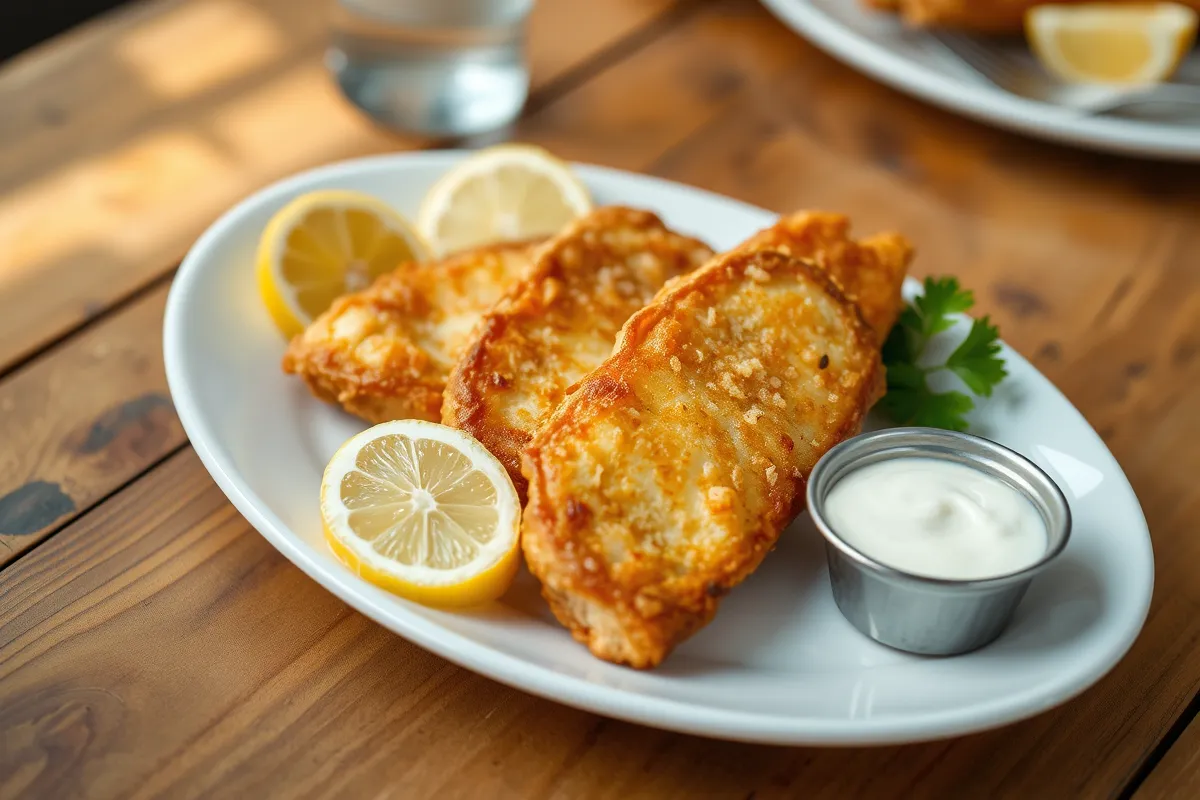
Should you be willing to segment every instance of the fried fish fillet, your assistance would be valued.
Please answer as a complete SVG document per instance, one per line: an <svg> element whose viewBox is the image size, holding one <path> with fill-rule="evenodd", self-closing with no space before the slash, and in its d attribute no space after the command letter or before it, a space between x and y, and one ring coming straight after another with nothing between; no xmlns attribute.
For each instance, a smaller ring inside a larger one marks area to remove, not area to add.
<svg viewBox="0 0 1200 800"><path fill-rule="evenodd" d="M1047 0L866 0L868 5L885 10L899 11L906 23L914 26L952 28L981 32L1003 34L1016 34L1023 30L1025 13L1035 6L1042 4ZM1182 4L1200 10L1200 0L1177 0ZM1058 3L1065 4L1089 2L1094 0L1054 0Z"/></svg>
<svg viewBox="0 0 1200 800"><path fill-rule="evenodd" d="M503 243L455 255L438 262L404 265L379 279L366 290L341 297L290 344L282 363L284 371L302 376L315 395L373 423L408 418L438 421L446 379L480 317L513 285L530 271L536 242Z"/></svg>
<svg viewBox="0 0 1200 800"><path fill-rule="evenodd" d="M523 500L526 481L520 473L520 453L546 417L556 408L570 387L609 357L621 325L652 298L667 280L697 268L713 255L701 241L672 232L653 213L622 207L604 207L573 223L538 252L532 273L512 288L485 316L448 380L442 415L443 423L466 430L486 446L507 468Z"/></svg>
<svg viewBox="0 0 1200 800"><path fill-rule="evenodd" d="M913 247L902 235L885 232L855 243L849 236L850 219L840 214L817 211L800 211L782 217L771 227L759 232L740 246L744 250L774 249L791 256L811 260L828 274L848 298L857 304L865 320L876 333L879 341L885 341L903 306L901 289L913 256Z"/></svg>
<svg viewBox="0 0 1200 800"><path fill-rule="evenodd" d="M753 571L803 505L804 482L817 460L833 445L858 432L865 414L884 389L877 337L831 278L814 264L771 251L734 250L670 285L625 324L613 355L587 377L546 422L524 453L523 470L530 483L521 542L530 570L542 581L544 594L557 618L599 658L640 668L656 666L682 641L713 618L721 597Z"/></svg>
<svg viewBox="0 0 1200 800"><path fill-rule="evenodd" d="M1022 31L1024 11L1045 0L864 0L866 5L880 10L898 13L906 23L915 27L933 27L950 28L997 34L1016 33ZM1059 0L1068 3L1077 0Z"/></svg>
<svg viewBox="0 0 1200 800"><path fill-rule="evenodd" d="M897 5L905 21L913 26L955 28L984 32L1003 33L1016 33L1022 30L1025 11L1045 0L952 0L898 0Z"/></svg>

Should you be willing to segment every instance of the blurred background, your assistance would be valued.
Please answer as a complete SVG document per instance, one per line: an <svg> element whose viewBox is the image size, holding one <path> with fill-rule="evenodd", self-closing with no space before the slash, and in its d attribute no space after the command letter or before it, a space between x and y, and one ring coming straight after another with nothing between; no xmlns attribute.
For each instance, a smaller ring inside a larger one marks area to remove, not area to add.
<svg viewBox="0 0 1200 800"><path fill-rule="evenodd" d="M35 2L20 2L12 1L0 3L0 60L9 58L108 9L121 5L132 5L128 0L39 0Z"/></svg>

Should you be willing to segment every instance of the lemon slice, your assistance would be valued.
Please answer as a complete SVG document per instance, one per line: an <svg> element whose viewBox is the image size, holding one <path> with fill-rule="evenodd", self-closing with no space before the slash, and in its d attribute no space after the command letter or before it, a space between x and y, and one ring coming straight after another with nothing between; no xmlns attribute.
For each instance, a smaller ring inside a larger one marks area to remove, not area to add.
<svg viewBox="0 0 1200 800"><path fill-rule="evenodd" d="M1090 3L1077 5L1041 5L1028 10L1025 19L1026 35L1035 54L1046 69L1064 80L1081 83L1142 85L1165 81L1176 69L1194 40L1197 26L1197 13L1193 9L1173 3L1121 4Z"/></svg>
<svg viewBox="0 0 1200 800"><path fill-rule="evenodd" d="M497 145L480 151L462 161L441 177L427 193L418 216L418 228L440 255L499 241L516 240L554 234L569 222L591 210L592 204L588 191L567 165L543 149L533 145Z"/></svg>
<svg viewBox="0 0 1200 800"><path fill-rule="evenodd" d="M257 276L261 295L276 325L289 337L297 334L342 294L365 288L379 275L391 271L404 262L426 259L428 249L406 219L380 199L357 192L338 190L320 190L297 197L274 215L261 234L257 254Z"/></svg>
<svg viewBox="0 0 1200 800"><path fill-rule="evenodd" d="M353 437L342 446L327 465L322 482L320 504L326 538L336 555L362 578L409 599L429 605L460 607L479 604L499 597L511 583L519 562L519 504L513 483L501 463L475 439L456 429L425 421L403 420L379 424Z"/></svg>

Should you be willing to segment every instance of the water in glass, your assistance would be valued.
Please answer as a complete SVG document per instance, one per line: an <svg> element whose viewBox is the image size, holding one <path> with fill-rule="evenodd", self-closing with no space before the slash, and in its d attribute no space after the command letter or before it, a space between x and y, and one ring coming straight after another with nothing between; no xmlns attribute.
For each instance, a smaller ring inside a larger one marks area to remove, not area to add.
<svg viewBox="0 0 1200 800"><path fill-rule="evenodd" d="M510 122L519 114L528 93L529 77L524 50L525 22L534 0L336 0L331 43L326 62L345 96L382 124L399 130L433 136L467 136L492 130Z"/></svg>

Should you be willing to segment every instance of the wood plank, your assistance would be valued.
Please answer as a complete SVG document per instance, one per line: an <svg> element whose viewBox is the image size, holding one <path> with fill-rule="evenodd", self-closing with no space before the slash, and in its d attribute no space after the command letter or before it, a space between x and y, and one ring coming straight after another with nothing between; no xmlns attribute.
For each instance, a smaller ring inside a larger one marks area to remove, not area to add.
<svg viewBox="0 0 1200 800"><path fill-rule="evenodd" d="M452 667L352 613L283 560L227 504L187 449L0 575L6 602L0 610L0 723L6 738L0 753L0 796L211 796L347 796L399 787L415 796L488 797L790 797L803 788L806 796L1020 796L1023 775L1042 782L1034 796L1109 795L1112 784L1061 779L1063 764L1027 764L1004 744L1016 740L1029 747L1086 748L1091 741L1059 737L1058 712L993 733L943 743L897 748L821 750L748 746L666 733L557 706ZM1091 754L1092 766L1103 766L1103 752Z"/></svg>
<svg viewBox="0 0 1200 800"><path fill-rule="evenodd" d="M1173 742L1163 758L1150 773L1133 796L1134 800L1173 800L1200 796L1200 719L1194 718L1177 740Z"/></svg>
<svg viewBox="0 0 1200 800"><path fill-rule="evenodd" d="M188 449L2 573L6 601L0 609L0 720L6 743L0 750L0 795L119 797L162 796L363 796L387 789L406 796L485 797L745 797L750 790L769 797L796 785L798 771L817 751L762 748L676 735L596 717L512 690L447 664L364 620L289 565L230 508Z"/></svg>
<svg viewBox="0 0 1200 800"><path fill-rule="evenodd" d="M1068 362L1093 338L1091 329L1135 275L1139 286L1160 285L1162 276L1155 268L1179 252L1181 231L1200 207L1200 192L1192 188L1200 168L1112 159L1055 147L985 127L953 115L928 108L825 59L808 59L767 83L756 86L704 129L672 149L650 167L652 172L782 211L803 207L852 210L859 230L900 229L919 245L915 273L980 275L987 282L976 285L989 313L1000 314L1006 339L1042 365ZM1136 315L1146 297L1123 304L1123 322ZM1148 183L1170 201L1148 195ZM838 105L819 101L830 96L843 99ZM1068 353L1064 342L1078 342Z"/></svg>
<svg viewBox="0 0 1200 800"><path fill-rule="evenodd" d="M1200 509L1195 442L1200 431L1200 278L1190 266L1200 235L1190 223L1199 207L1197 170L1096 157L1032 143L944 115L872 85L765 23L750 23L749 46L721 31L757 18L752 5L728 3L720 25L697 16L677 39L664 38L524 122L523 135L635 169L640 166L781 209L807 204L851 210L863 231L895 225L918 239L920 273L959 273L1001 323L1005 336L1036 361L1104 434L1143 500L1157 551L1158 588L1148 625L1128 657L1094 689L1055 711L1005 729L942 743L866 750L762 748L672 735L555 706L460 671L363 621L287 565L226 505L190 452L182 453L0 574L0 639L0 797L12 793L126 796L142 786L147 794L367 794L400 787L409 793L499 797L676 796L1111 796L1124 786L1200 687L1200 589L1189 566L1200 554L1191 529ZM654 75L649 64L687 84L704 66L695 52L732 64L740 85L702 97ZM579 116L598 103L620 135L594 137ZM610 91L636 97L644 84L660 99L679 97L679 114L647 101L606 99ZM753 58L754 41L766 37L764 61ZM588 89L615 73L608 90Z"/></svg>
<svg viewBox="0 0 1200 800"><path fill-rule="evenodd" d="M0 464L0 566L15 558L184 441L169 401L161 366L161 319L166 293L162 287L147 294L114 319L103 319L79 342L71 341L0 384L0 407L12 406L0 419L0 434L11 430L18 445ZM516 132L522 139L555 147L574 141L580 120L597 129L607 126L613 135L573 144L572 153L583 160L615 162L630 169L644 170L676 144L721 115L748 87L779 73L794 53L792 38L754 4L733 0L699 10L652 43L522 120ZM77 429L106 425L115 419L124 432L95 453L79 454L76 449ZM654 93L675 97L672 104L621 103L634 79ZM90 355L99 347L123 354L119 359L101 363ZM60 391L76 382L99 387L86 393ZM142 442L148 435L155 445L130 447L127 438ZM725 78L694 82L697 74L721 75ZM625 141L618 151L610 141Z"/></svg>
<svg viewBox="0 0 1200 800"><path fill-rule="evenodd" d="M0 567L185 442L169 397L161 354L161 323L167 290L164 284L46 356L37 360L0 382L0 440L6 444L0 455Z"/></svg>
<svg viewBox="0 0 1200 800"><path fill-rule="evenodd" d="M1187 480L1195 455L1179 452L1178 441L1195 441L1200 387L1193 363L1178 363L1199 334L1194 309L1199 278L1186 274L1186 254L1198 242L1182 236L1152 259L1131 262L1171 291L1137 293L1135 310L1108 314L1108 347L1124 336L1144 345L1154 371L1166 353L1172 371L1153 392L1128 392L1127 363L1096 348L1068 363L1046 358L1051 376L1092 375L1092 382L1071 393L1088 414L1103 418L1117 408L1128 422L1154 413L1165 431L1146 438L1131 421L1109 436L1144 500L1159 553L1159 592L1146 630L1126 660L1096 688L1056 711L1001 730L940 743L893 748L824 750L754 747L668 734L555 706L450 667L361 620L290 568L225 505L189 452L151 474L0 576L8 610L0 619L0 684L0 708L16 708L0 727L20 733L15 757L0 773L19 776L41 795L87 784L99 796L122 795L143 784L148 793L286 794L301 787L322 795L370 793L387 784L419 793L529 797L640 796L788 797L803 789L806 796L1109 796L1127 780L1196 690L1196 587L1188 566L1198 556L1189 525L1199 508ZM719 183L724 175L780 170L795 187L828 153L802 158L805 135L781 131L747 161L732 132L770 109L750 102L728 108L729 123L712 125L710 147L697 147L693 169ZM983 288L980 303L1020 334L1020 313ZM880 181L869 194L886 207L907 197L889 194L886 170L860 177ZM1051 287L1044 313L1069 318L1071 294ZM87 717L104 738L97 747L74 744ZM976 286L991 287L994 274L970 263L963 272ZM188 632L177 653L152 644L178 631ZM1150 485L1183 457L1178 480L1156 489ZM687 153L676 149L671 170L688 175ZM1125 393L1086 390L1124 381ZM53 759L69 745L78 748L57 767ZM111 643L145 643L126 652Z"/></svg>
<svg viewBox="0 0 1200 800"><path fill-rule="evenodd" d="M59 42L35 50L0 72L0 238L6 250L0 273L0 370L154 278L180 259L190 243L225 207L268 182L312 165L353 156L425 145L423 140L392 135L374 126L339 97L321 65L329 0L197 0L188 3L159 1L112 15ZM676 0L610 0L601 9L567 0L541 0L530 22L535 103L556 84L675 7Z"/></svg>
<svg viewBox="0 0 1200 800"><path fill-rule="evenodd" d="M992 130L912 103L840 68L807 66L785 74L656 163L653 171L782 210L805 206L852 210L861 232L897 227L917 241L917 274L956 274L977 291L979 312L993 315L1007 341L1036 362L1101 432L1131 480L1145 510L1156 551L1156 593L1147 626L1127 659L1098 686L1063 709L1004 731L905 750L901 766L886 752L861 754L845 762L848 775L887 775L885 796L902 795L915 784L932 796L989 795L1073 796L1110 793L1130 778L1200 688L1198 585L1190 566L1200 555L1193 530L1200 507L1200 494L1191 478L1200 468L1200 451L1182 442L1200 442L1200 282L1191 257L1200 240L1193 221L1200 202L1197 167L1154 165L1066 151ZM807 98L867 98L835 109ZM845 758L820 754L805 770L816 770ZM867 788L849 779L833 785L844 791Z"/></svg>
<svg viewBox="0 0 1200 800"><path fill-rule="evenodd" d="M563 158L640 171L727 112L733 103L790 68L794 69L814 55L752 0L715 0L652 43L594 78L588 83L518 123L514 137L545 146Z"/></svg>

